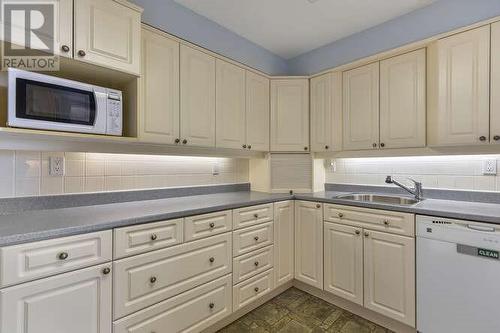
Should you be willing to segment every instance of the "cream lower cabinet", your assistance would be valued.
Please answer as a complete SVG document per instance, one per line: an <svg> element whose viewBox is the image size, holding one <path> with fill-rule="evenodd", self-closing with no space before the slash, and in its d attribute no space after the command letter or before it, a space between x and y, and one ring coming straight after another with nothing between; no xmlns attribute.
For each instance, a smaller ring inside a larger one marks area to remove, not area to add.
<svg viewBox="0 0 500 333"><path fill-rule="evenodd" d="M305 201L295 201L295 279L321 289L323 288L323 223L322 204Z"/></svg>
<svg viewBox="0 0 500 333"><path fill-rule="evenodd" d="M500 144L500 57L498 56L500 53L500 22L497 22L491 25L491 96L490 123L490 142L497 144Z"/></svg>
<svg viewBox="0 0 500 333"><path fill-rule="evenodd" d="M279 286L294 279L294 274L294 201L285 201L283 202L278 202L274 204L274 257L275 285Z"/></svg>

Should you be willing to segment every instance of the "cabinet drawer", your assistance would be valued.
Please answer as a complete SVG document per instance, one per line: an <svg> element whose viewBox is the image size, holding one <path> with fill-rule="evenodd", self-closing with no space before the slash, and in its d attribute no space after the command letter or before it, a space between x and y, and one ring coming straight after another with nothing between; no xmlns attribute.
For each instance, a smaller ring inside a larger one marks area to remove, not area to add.
<svg viewBox="0 0 500 333"><path fill-rule="evenodd" d="M261 224L243 229L233 231L233 256L238 256L252 251L273 244L273 225L272 221L267 223Z"/></svg>
<svg viewBox="0 0 500 333"><path fill-rule="evenodd" d="M0 286L3 287L44 277L80 268L94 265L112 260L112 231L104 231L95 233L73 236L5 247L0 249Z"/></svg>
<svg viewBox="0 0 500 333"><path fill-rule="evenodd" d="M271 269L254 277L233 287L233 311L235 311L246 306L274 289L274 275L273 269Z"/></svg>
<svg viewBox="0 0 500 333"><path fill-rule="evenodd" d="M241 208L233 210L233 216L234 214L233 223L233 229L237 229L246 227L266 222L273 221L273 205L271 202L270 204L266 204Z"/></svg>
<svg viewBox="0 0 500 333"><path fill-rule="evenodd" d="M200 240L124 259L114 262L114 315L116 319L151 305L159 302L221 276L231 273L232 269L231 248L231 234L227 233Z"/></svg>
<svg viewBox="0 0 500 333"><path fill-rule="evenodd" d="M273 267L273 247L272 245L265 248L257 250L252 252L233 259L233 283L236 284L267 270Z"/></svg>
<svg viewBox="0 0 500 333"><path fill-rule="evenodd" d="M231 275L225 276L145 309L135 313L114 323L114 333L121 333L166 332L167 327L169 333L176 333L178 332L189 333L199 332L227 316L232 312L232 294Z"/></svg>
<svg viewBox="0 0 500 333"><path fill-rule="evenodd" d="M324 219L327 221L341 224L345 224L392 233L410 236L414 236L415 220L414 214L404 213L391 211L354 207L330 204L324 204Z"/></svg>
<svg viewBox="0 0 500 333"><path fill-rule="evenodd" d="M228 210L228 211L217 212L189 217L185 218L185 240L188 241L195 240L222 233L232 230L232 211Z"/></svg>
<svg viewBox="0 0 500 333"><path fill-rule="evenodd" d="M182 243L183 239L183 233L182 218L173 220L150 223L135 226L120 228L114 230L114 255L115 259L121 258L167 247Z"/></svg>

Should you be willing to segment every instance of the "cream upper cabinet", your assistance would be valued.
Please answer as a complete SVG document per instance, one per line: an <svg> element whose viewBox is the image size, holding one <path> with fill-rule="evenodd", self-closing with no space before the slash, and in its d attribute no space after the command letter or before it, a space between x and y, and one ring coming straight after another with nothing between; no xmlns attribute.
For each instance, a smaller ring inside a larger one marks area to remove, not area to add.
<svg viewBox="0 0 500 333"><path fill-rule="evenodd" d="M317 288L323 289L323 238L322 205L318 203L305 201L295 201L295 279L301 281Z"/></svg>
<svg viewBox="0 0 500 333"><path fill-rule="evenodd" d="M309 151L309 85L307 79L277 79L271 81L271 151Z"/></svg>
<svg viewBox="0 0 500 333"><path fill-rule="evenodd" d="M242 149L245 144L245 114L246 102L245 98L246 92L246 83L245 70L237 66L217 58L216 63L216 147Z"/></svg>
<svg viewBox="0 0 500 333"><path fill-rule="evenodd" d="M428 142L430 146L467 145L483 144L489 142L489 121L490 35L490 26L485 26L448 37L437 41L429 47L429 81L428 90L429 94L428 127Z"/></svg>
<svg viewBox="0 0 500 333"><path fill-rule="evenodd" d="M180 51L180 60L181 64L180 71L180 130L181 144L195 146L207 146L211 147L215 146L215 123L216 119L215 106L215 91L216 71L215 58L203 52L181 44Z"/></svg>
<svg viewBox="0 0 500 333"><path fill-rule="evenodd" d="M247 71L246 72L246 144L248 149L260 151L269 151L269 136L270 106L269 79L263 76Z"/></svg>
<svg viewBox="0 0 500 333"><path fill-rule="evenodd" d="M59 49L54 51L61 56L72 58L73 54L73 0L58 0L58 10L57 17L59 21L59 28L57 32L56 30L57 35L56 39L58 40L59 44Z"/></svg>
<svg viewBox="0 0 500 333"><path fill-rule="evenodd" d="M342 149L342 74L338 72L321 75L311 79L310 83L311 107L311 150L315 152L332 151L338 151Z"/></svg>
<svg viewBox="0 0 500 333"><path fill-rule="evenodd" d="M74 2L74 57L79 60L139 75L140 71L141 17L142 9L130 3L124 1L102 0L79 0Z"/></svg>
<svg viewBox="0 0 500 333"><path fill-rule="evenodd" d="M372 231L364 230L364 306L369 309L409 325L415 328L415 243L414 238Z"/></svg>
<svg viewBox="0 0 500 333"><path fill-rule="evenodd" d="M363 246L362 229L354 227L331 223L325 223L324 230L324 290L363 306Z"/></svg>
<svg viewBox="0 0 500 333"><path fill-rule="evenodd" d="M491 25L491 99L490 122L490 139L492 143L500 144L500 56L500 22L497 22Z"/></svg>
<svg viewBox="0 0 500 333"><path fill-rule="evenodd" d="M343 146L344 150L357 150L378 148L379 138L379 62L371 64L343 72Z"/></svg>
<svg viewBox="0 0 500 333"><path fill-rule="evenodd" d="M178 42L168 38L162 33L149 28L143 28L142 33L142 66L141 89L141 103L142 107L139 111L139 137L141 141L170 144L174 144L179 138L179 51L180 46Z"/></svg>
<svg viewBox="0 0 500 333"><path fill-rule="evenodd" d="M293 280L294 276L294 203L293 199L288 201L280 202L274 204L274 258L275 286L281 285L289 281Z"/></svg>
<svg viewBox="0 0 500 333"><path fill-rule="evenodd" d="M415 51L381 61L380 66L380 148L397 148L424 147L426 142L426 49Z"/></svg>

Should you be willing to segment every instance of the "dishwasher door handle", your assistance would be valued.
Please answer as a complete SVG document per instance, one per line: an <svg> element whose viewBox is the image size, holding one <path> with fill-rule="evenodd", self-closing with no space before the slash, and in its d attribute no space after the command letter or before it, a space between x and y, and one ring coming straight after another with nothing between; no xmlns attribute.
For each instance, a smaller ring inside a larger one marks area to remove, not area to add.
<svg viewBox="0 0 500 333"><path fill-rule="evenodd" d="M488 227L476 225L467 224L467 228L473 230L477 231L490 232L494 232L497 230L493 227Z"/></svg>

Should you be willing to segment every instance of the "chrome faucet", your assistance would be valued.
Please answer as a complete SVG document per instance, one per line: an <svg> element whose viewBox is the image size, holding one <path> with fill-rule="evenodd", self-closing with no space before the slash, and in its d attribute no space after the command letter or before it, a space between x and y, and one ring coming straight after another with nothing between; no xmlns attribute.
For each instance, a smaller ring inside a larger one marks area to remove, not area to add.
<svg viewBox="0 0 500 333"><path fill-rule="evenodd" d="M406 186L395 180L390 176L387 176L385 182L388 184L394 184L400 187L410 193L414 195L415 199L419 201L423 200L423 190L422 183L409 178L408 179L414 183L414 188L412 189Z"/></svg>

